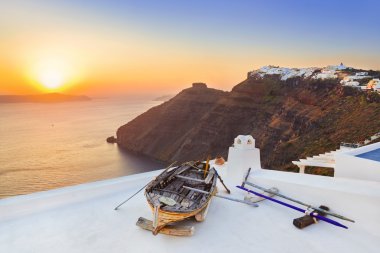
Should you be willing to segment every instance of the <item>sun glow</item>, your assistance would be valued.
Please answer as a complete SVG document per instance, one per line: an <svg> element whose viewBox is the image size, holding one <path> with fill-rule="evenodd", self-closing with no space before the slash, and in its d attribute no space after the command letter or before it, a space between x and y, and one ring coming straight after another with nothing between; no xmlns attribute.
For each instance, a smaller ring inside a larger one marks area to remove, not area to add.
<svg viewBox="0 0 380 253"><path fill-rule="evenodd" d="M38 79L38 81L46 88L50 90L53 90L58 89L64 85L65 79L64 74L60 71L56 69L46 69L48 70L44 70L39 74Z"/></svg>
<svg viewBox="0 0 380 253"><path fill-rule="evenodd" d="M31 67L28 75L28 79L35 85L35 87L42 91L60 91L64 91L71 87L73 84L78 82L78 72L70 62L66 59L62 57L57 56L53 57L51 56L49 57L42 57L37 61L31 63Z"/></svg>

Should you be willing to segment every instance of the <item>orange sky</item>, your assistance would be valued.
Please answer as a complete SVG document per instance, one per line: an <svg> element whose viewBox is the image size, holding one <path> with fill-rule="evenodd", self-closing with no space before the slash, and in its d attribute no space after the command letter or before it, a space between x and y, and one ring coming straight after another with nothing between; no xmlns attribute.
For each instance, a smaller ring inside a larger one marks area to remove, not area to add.
<svg viewBox="0 0 380 253"><path fill-rule="evenodd" d="M228 90L246 77L246 72L264 65L277 65L293 67L323 66L343 62L349 66L378 69L380 65L380 58L371 41L358 34L364 40L352 45L340 44L349 41L343 33L334 42L325 29L308 33L291 29L285 30L276 23L267 28L262 25L277 17L277 13L268 13L255 20L239 20L243 10L239 5L231 18L231 22L227 21L220 13L213 13L214 8L204 6L204 13L194 16L200 9L187 9L181 14L165 9L152 13L143 8L136 10L134 5L121 6L126 10L119 11L122 7L110 4L103 6L72 2L66 5L64 1L27 1L17 0L0 4L0 94L27 94L54 91L76 94L96 95L149 94L170 94L190 86L192 82L205 82L214 87Z"/></svg>

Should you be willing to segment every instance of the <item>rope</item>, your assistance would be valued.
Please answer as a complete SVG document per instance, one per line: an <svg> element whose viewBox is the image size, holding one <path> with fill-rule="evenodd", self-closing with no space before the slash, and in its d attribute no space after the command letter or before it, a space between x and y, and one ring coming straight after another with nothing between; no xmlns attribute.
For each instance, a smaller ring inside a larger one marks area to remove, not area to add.
<svg viewBox="0 0 380 253"><path fill-rule="evenodd" d="M317 211L316 213L315 210L311 208L307 208L304 213L307 215L312 217L314 221L315 225L316 224L318 223L318 219L314 216L315 215L318 215ZM315 214L313 215L311 214Z"/></svg>

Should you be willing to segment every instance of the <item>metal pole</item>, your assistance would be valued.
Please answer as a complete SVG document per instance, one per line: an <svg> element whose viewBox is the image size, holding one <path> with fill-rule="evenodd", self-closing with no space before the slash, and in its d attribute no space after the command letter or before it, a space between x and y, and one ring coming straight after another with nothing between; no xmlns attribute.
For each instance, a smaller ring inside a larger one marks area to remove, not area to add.
<svg viewBox="0 0 380 253"><path fill-rule="evenodd" d="M279 193L274 192L270 190L257 185L247 181L246 181L242 184L246 184L264 191L265 192L273 194L280 197L294 202L307 207L310 208L311 208L317 211L322 212L335 217L341 219L355 223L354 222L356 221L353 220L338 214L328 211L322 209L318 207L313 206L302 202L298 200L288 197Z"/></svg>
<svg viewBox="0 0 380 253"><path fill-rule="evenodd" d="M221 198L226 199L232 201L246 204L251 206L258 207L258 204L247 201L242 200L225 196L224 196L217 194L212 195L219 198ZM197 192L210 195L212 194L209 192L194 188L185 186L183 186L183 188Z"/></svg>
<svg viewBox="0 0 380 253"><path fill-rule="evenodd" d="M285 206L303 213L306 213L306 210L300 208L284 202L280 201L264 195L248 189L244 187L240 186L235 186L238 188L261 197L272 201L281 205ZM312 212L309 215L316 218L324 221L333 225L347 229L348 229L348 227L338 222Z"/></svg>
<svg viewBox="0 0 380 253"><path fill-rule="evenodd" d="M226 199L231 201L243 203L254 207L258 207L259 206L258 204L243 200L238 199L225 196L224 196L217 194L215 195L213 195L219 198L221 198Z"/></svg>
<svg viewBox="0 0 380 253"><path fill-rule="evenodd" d="M118 210L118 208L124 204L135 196L145 188L151 181L150 181L135 193L132 195L127 199L114 208L114 210ZM168 170L170 168L176 163L178 162L176 161L174 162L167 167L165 168L164 172ZM161 175L163 173L162 171Z"/></svg>

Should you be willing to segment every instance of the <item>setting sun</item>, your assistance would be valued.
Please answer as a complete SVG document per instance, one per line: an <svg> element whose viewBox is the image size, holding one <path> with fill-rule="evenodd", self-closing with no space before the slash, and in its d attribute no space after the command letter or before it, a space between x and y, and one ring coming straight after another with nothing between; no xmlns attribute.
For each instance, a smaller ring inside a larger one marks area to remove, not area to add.
<svg viewBox="0 0 380 253"><path fill-rule="evenodd" d="M73 86L73 84L77 84L80 78L79 69L76 64L72 63L71 64L72 60L62 56L58 54L51 54L49 55L41 53L37 57L29 61L29 71L27 71L27 78L31 84L39 90L43 92L63 92Z"/></svg>
<svg viewBox="0 0 380 253"><path fill-rule="evenodd" d="M48 70L46 70L39 74L38 79L39 82L46 88L50 90L52 90L60 88L64 83L65 82L63 73L58 70L52 69Z"/></svg>

